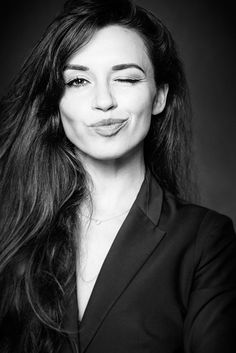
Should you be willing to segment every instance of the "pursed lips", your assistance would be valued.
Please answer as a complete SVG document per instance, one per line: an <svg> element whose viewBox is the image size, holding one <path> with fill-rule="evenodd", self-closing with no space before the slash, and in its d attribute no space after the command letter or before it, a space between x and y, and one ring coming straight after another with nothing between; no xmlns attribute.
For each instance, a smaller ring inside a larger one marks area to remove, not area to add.
<svg viewBox="0 0 236 353"><path fill-rule="evenodd" d="M110 137L117 134L127 123L128 119L114 119L110 118L108 119L104 119L97 122L88 126L91 128L93 128L96 133L101 136L106 137Z"/></svg>
<svg viewBox="0 0 236 353"><path fill-rule="evenodd" d="M89 127L95 127L108 126L116 124L121 124L128 120L129 119L114 119L111 118L107 119L103 119L95 123L89 125Z"/></svg>

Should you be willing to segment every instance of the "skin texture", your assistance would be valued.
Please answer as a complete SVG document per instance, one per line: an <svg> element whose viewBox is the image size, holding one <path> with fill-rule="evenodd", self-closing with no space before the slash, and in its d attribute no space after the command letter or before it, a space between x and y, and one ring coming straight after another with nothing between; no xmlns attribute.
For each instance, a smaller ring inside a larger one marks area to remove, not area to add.
<svg viewBox="0 0 236 353"><path fill-rule="evenodd" d="M147 54L142 38L133 30L113 25L99 30L87 44L71 57L64 73L65 90L59 106L62 121L66 135L81 152L90 158L100 160L108 160L120 158L131 152L136 153L142 149L143 141L149 130L152 115L160 113L164 108L167 92L167 86L157 92L155 84L152 65ZM110 136L100 135L92 125L105 119L127 119L125 125L116 133ZM118 70L114 66L133 63L141 68L132 67ZM77 67L84 66L86 70Z"/></svg>

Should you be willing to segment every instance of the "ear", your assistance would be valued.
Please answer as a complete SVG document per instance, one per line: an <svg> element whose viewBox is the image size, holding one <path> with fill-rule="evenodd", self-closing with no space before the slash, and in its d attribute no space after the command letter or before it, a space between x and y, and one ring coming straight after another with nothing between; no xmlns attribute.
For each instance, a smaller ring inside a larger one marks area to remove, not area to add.
<svg viewBox="0 0 236 353"><path fill-rule="evenodd" d="M160 113L164 110L166 104L167 96L169 88L169 85L167 84L163 84L165 85L160 86L157 90L154 101L153 105L152 114L155 115L159 114Z"/></svg>

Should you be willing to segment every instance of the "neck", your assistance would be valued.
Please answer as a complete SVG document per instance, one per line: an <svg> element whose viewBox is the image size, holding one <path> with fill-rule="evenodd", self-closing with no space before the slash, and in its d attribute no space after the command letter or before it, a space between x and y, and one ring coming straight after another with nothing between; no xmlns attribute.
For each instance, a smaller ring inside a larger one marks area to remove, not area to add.
<svg viewBox="0 0 236 353"><path fill-rule="evenodd" d="M145 174L145 166L144 162L143 151L140 151L134 155L111 160L96 160L84 155L81 156L82 162L89 177L89 186L92 204L92 215L93 217L102 219L128 210L132 205L142 184ZM88 213L90 209L88 201L85 201L82 207L82 212Z"/></svg>

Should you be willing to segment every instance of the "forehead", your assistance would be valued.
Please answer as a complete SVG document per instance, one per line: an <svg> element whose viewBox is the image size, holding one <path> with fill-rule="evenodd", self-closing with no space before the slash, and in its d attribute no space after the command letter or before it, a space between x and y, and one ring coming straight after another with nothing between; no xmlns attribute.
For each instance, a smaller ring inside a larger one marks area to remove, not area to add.
<svg viewBox="0 0 236 353"><path fill-rule="evenodd" d="M95 64L102 65L114 65L128 62L132 62L149 67L152 65L148 56L146 47L142 38L135 30L116 25L112 25L103 28L97 31L86 45L78 50L70 59L68 63L73 65L74 64L86 65L87 66Z"/></svg>

